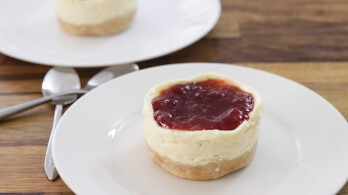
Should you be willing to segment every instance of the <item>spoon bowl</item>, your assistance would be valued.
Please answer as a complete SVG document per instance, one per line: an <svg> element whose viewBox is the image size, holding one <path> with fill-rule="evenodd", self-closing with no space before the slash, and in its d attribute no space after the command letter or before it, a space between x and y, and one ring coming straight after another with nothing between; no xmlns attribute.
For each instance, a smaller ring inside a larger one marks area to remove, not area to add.
<svg viewBox="0 0 348 195"><path fill-rule="evenodd" d="M132 65L117 66L113 66L103 69L95 75L88 81L86 85L83 89L88 91L102 84L119 76L130 72L139 70L139 69L138 65L134 64L130 64Z"/></svg>
<svg viewBox="0 0 348 195"><path fill-rule="evenodd" d="M65 91L81 89L80 81L79 77L75 70L71 68L55 67L49 70L46 74L43 80L42 85L42 92L43 96L49 96L61 93ZM56 104L60 104L67 105L72 103L77 99L77 95L70 95L68 96L61 96L57 98L54 98L53 101Z"/></svg>

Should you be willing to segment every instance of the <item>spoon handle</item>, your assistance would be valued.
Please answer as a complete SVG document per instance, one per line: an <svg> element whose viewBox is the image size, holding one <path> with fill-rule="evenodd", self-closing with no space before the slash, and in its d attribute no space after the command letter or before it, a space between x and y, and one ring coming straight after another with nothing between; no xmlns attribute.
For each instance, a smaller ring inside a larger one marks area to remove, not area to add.
<svg viewBox="0 0 348 195"><path fill-rule="evenodd" d="M45 97L37 99L27 102L13 106L0 110L0 120L2 120L12 116L29 109L45 103L51 101L52 97L48 96L46 97Z"/></svg>
<svg viewBox="0 0 348 195"><path fill-rule="evenodd" d="M45 172L49 180L54 180L58 177L58 173L55 166L52 153L52 141L55 130L55 128L60 119L62 114L63 106L62 104L57 104L55 110L53 123L51 132L47 148L46 153L44 164L44 166Z"/></svg>
<svg viewBox="0 0 348 195"><path fill-rule="evenodd" d="M0 121L15 115L24 111L35 107L48 102L54 99L55 98L66 95L79 94L83 94L87 92L86 90L70 90L72 91L67 91L62 93L54 94L56 95L47 96L37 99L33 100L20 104L13 106L0 110Z"/></svg>

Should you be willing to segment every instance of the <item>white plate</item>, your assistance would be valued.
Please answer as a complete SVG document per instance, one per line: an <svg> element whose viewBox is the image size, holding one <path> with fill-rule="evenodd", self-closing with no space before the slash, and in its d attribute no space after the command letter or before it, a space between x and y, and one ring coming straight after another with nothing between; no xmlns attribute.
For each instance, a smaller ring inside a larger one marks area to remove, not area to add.
<svg viewBox="0 0 348 195"><path fill-rule="evenodd" d="M221 7L220 0L138 0L138 8L134 22L131 27L124 32L114 36L102 37L82 37L70 35L64 32L60 27L57 21L54 10L53 0L1 0L0 5L0 51L10 56L24 60L46 65L85 67L90 67L122 64L136 62L161 56L181 49L189 45L198 40L208 33L215 25L220 15Z"/></svg>
<svg viewBox="0 0 348 195"><path fill-rule="evenodd" d="M338 191L344 184L348 175L348 162L347 149L348 127L345 119L333 106L316 93L297 83L276 75L253 69L229 65L197 63L189 64L162 66L143 70L123 76L111 81L87 94L70 107L61 120L57 127L53 143L54 158L59 172L65 183L77 194L143 194L156 195L197 194L201 195L210 194L332 194ZM147 154L144 141L142 108L144 95L153 86L168 80L186 78L202 73L219 72L252 86L260 92L264 100L265 107L258 146L255 157L249 166L241 170L214 181L193 181L178 178L164 171L154 163Z"/></svg>

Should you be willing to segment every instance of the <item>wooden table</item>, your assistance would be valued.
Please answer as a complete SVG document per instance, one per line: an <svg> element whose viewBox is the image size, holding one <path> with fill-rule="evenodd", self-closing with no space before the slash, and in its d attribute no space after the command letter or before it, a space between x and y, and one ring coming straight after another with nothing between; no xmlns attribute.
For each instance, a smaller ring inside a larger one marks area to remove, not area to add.
<svg viewBox="0 0 348 195"><path fill-rule="evenodd" d="M210 34L195 44L173 54L149 61L139 63L141 68L163 64L183 62L214 62L238 64L272 72L296 81L306 86L320 94L330 102L348 119L348 1L338 0L222 0L223 8L221 19L218 24ZM47 104L26 112L11 120L0 123L0 192L9 193L73 194L60 178L54 182L50 182L46 178L43 167L44 156L53 118L54 106ZM41 97L41 85L42 79L49 67L30 63L19 60L0 54L0 109L5 107ZM77 69L84 82L100 69L99 68L92 69ZM339 193L348 195L348 182Z"/></svg>

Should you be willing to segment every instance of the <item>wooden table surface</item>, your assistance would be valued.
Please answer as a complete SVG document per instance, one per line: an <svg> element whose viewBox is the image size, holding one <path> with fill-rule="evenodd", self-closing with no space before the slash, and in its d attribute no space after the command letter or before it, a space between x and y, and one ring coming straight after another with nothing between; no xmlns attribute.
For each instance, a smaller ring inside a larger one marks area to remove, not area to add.
<svg viewBox="0 0 348 195"><path fill-rule="evenodd" d="M141 68L171 63L186 62L209 62L232 63L268 71L296 81L317 92L330 102L348 119L348 1L342 0L223 0L222 15L219 22L212 32L200 41L178 52L159 58L139 63ZM47 104L24 113L13 119L0 123L0 193L57 194L73 194L60 178L52 183L46 179L43 167L44 156L48 139L50 134L54 109L53 104ZM42 79L49 67L26 62L9 57L0 53L0 109L5 107L41 97L41 85ZM77 69L84 82L99 70L99 68L91 69ZM348 183L341 189L340 194L348 194Z"/></svg>

